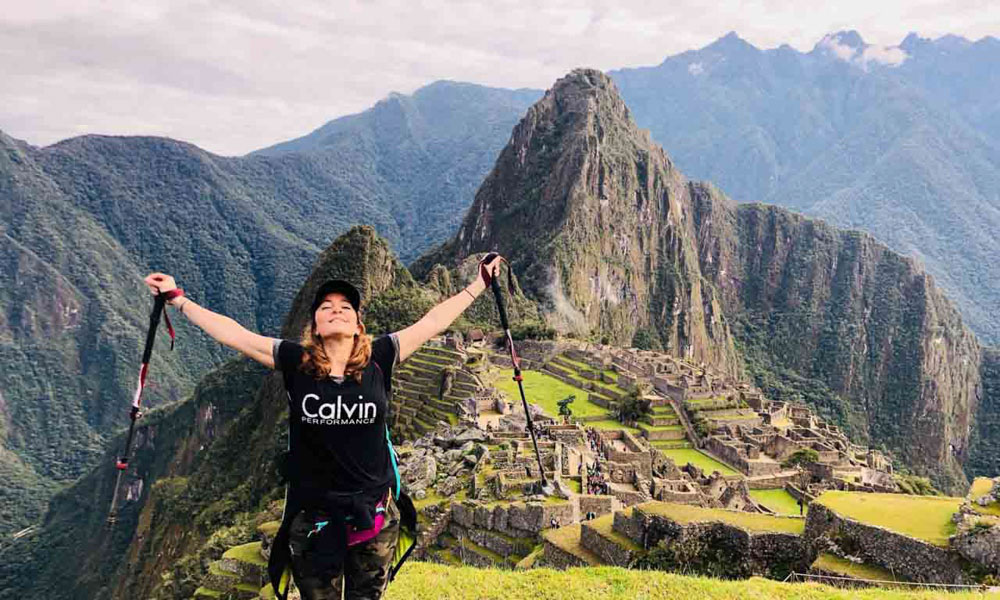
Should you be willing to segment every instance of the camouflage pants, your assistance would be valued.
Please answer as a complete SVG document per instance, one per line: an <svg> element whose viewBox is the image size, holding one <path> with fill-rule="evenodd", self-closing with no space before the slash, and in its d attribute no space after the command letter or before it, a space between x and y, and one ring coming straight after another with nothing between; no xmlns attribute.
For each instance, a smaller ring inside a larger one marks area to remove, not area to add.
<svg viewBox="0 0 1000 600"><path fill-rule="evenodd" d="M309 561L303 558L308 540L308 534L315 526L315 521L324 519L310 519L304 511L296 516L291 523L289 534L293 579L304 600L368 600L376 600L382 597L387 585L389 572L393 564L399 533L400 514L390 492L386 507L385 525L375 538L347 548L343 566L339 572L323 574L314 571Z"/></svg>

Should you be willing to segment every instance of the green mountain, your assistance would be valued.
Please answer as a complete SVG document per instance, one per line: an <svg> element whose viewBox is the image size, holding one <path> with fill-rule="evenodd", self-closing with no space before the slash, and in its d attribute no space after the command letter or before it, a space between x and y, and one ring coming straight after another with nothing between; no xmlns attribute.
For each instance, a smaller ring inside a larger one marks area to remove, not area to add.
<svg viewBox="0 0 1000 600"><path fill-rule="evenodd" d="M886 49L867 45L856 32L842 32L823 38L812 51L802 53L786 45L774 49L760 50L732 33L703 48L671 56L655 67L617 70L610 72L640 126L650 129L654 139L668 149L680 168L692 177L710 180L736 201L774 203L825 220L837 226L865 230L900 253L917 257L957 304L970 327L988 343L1000 341L1000 273L987 267L1000 261L994 233L1000 225L1000 112L994 99L998 78L996 65L1000 58L1000 40L988 36L974 43L952 35L931 41L911 34L900 46Z"/></svg>
<svg viewBox="0 0 1000 600"><path fill-rule="evenodd" d="M84 136L39 149L0 134L0 261L0 354L6 367L0 404L0 533L12 532L38 520L53 489L89 471L106 450L109 434L126 423L152 299L140 279L153 269L170 272L194 299L262 333L275 335L316 254L354 223L372 224L403 256L414 255L442 239L455 204L467 203L509 131L533 97L530 91L513 92L442 82L418 91L413 97L394 95L365 113L333 121L312 136L241 158L218 157L185 143L160 138ZM154 407L187 396L201 376L234 354L196 332L179 317L177 350L168 354L162 334L144 403Z"/></svg>
<svg viewBox="0 0 1000 600"><path fill-rule="evenodd" d="M675 353L717 365L722 372L738 373L741 369L715 290L700 277L689 186L664 153L636 128L623 101L605 75L579 69L556 83L515 128L510 141L480 188L458 233L441 248L418 260L412 267L418 277L436 262L450 265L472 253L494 249L508 258L526 291L547 310L547 320L563 332L583 336L593 333L617 345L630 345L637 332L651 333L656 345Z"/></svg>
<svg viewBox="0 0 1000 600"><path fill-rule="evenodd" d="M488 172L511 129L524 112L542 93L536 89L504 90L457 82L439 81L418 90L411 96L394 93L363 113L334 120L306 136L254 152L252 156L295 157L313 164L316 172L364 192L360 200L380 206L393 219L391 228L378 227L379 232L390 240L402 260L409 261L453 234L483 177Z"/></svg>

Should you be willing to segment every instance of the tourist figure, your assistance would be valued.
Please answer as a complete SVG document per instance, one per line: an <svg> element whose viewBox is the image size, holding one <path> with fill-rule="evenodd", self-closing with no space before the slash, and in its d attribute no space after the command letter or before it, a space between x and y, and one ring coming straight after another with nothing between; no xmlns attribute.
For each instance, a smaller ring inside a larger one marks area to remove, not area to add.
<svg viewBox="0 0 1000 600"><path fill-rule="evenodd" d="M438 304L412 326L371 340L361 319L361 294L351 283L337 279L325 282L317 289L310 310L310 318L299 340L276 339L251 332L232 319L202 307L181 293L167 302L217 341L283 374L289 409L289 451L282 470L288 484L284 516L272 543L268 571L277 598L285 600L288 592L287 567L304 600L335 598L381 598L395 557L400 525L396 468L392 459L386 419L393 368L431 338L443 332L489 285L502 259L495 255L489 264L480 263L480 276L457 294ZM154 272L144 279L153 294L167 293L177 287L173 276Z"/></svg>

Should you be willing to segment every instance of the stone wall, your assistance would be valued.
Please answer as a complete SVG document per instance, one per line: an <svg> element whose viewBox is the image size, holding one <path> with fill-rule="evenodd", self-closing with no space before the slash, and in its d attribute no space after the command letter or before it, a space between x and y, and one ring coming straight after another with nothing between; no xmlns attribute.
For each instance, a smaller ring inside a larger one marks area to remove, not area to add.
<svg viewBox="0 0 1000 600"><path fill-rule="evenodd" d="M776 475L761 479L748 480L749 489L770 489L786 487L787 483L800 486L804 481L809 481L808 475L803 472L801 473L790 473L786 475Z"/></svg>
<svg viewBox="0 0 1000 600"><path fill-rule="evenodd" d="M975 583L963 570L959 556L948 549L876 526L864 524L841 516L821 504L813 502L810 506L806 521L805 537L815 546L832 545L843 555L855 556L867 563L882 567L905 579L918 582L964 584Z"/></svg>
<svg viewBox="0 0 1000 600"><path fill-rule="evenodd" d="M642 527L643 537L636 541L650 551L646 559L651 567L676 565L688 572L728 578L747 578L753 576L783 578L793 571L805 572L815 558L815 552L802 537L788 533L752 533L733 525L717 522L681 524L663 516L638 513L634 517L645 519ZM623 526L619 531L627 531Z"/></svg>
<svg viewBox="0 0 1000 600"><path fill-rule="evenodd" d="M1000 523L989 528L974 528L955 537L952 546L959 555L982 568L986 573L1000 578Z"/></svg>
<svg viewBox="0 0 1000 600"><path fill-rule="evenodd" d="M549 527L553 518L562 524L570 523L579 519L573 502L553 503L514 503L491 506L481 506L469 501L458 503L453 503L451 507L451 518L454 523L467 529L478 528L495 531L514 537L536 536L541 530Z"/></svg>
<svg viewBox="0 0 1000 600"><path fill-rule="evenodd" d="M577 498L581 515L585 515L589 512L593 512L598 516L617 511L622 508L621 502L615 497L610 495L580 495Z"/></svg>

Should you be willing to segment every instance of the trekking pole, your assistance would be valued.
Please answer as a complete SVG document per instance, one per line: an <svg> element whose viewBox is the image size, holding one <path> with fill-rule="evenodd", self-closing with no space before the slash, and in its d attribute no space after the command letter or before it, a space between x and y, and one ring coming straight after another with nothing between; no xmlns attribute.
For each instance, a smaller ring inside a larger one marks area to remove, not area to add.
<svg viewBox="0 0 1000 600"><path fill-rule="evenodd" d="M133 398L132 406L130 410L130 425L124 451L116 460L116 466L117 472L112 499L107 520L108 525L114 525L117 519L117 507L119 491L122 475L128 467L129 455L134 436L136 420L141 416L140 405L142 392L145 386L149 363L161 314L165 319L171 340L171 350L173 349L175 333L168 316L164 311L165 301L184 294L182 289L177 288L165 293L159 293L155 296L152 310L149 317L149 322L138 382Z"/></svg>
<svg viewBox="0 0 1000 600"><path fill-rule="evenodd" d="M516 354L500 286L496 277L490 274L490 283L501 321L506 337L514 372L513 379L517 383L529 431L537 460L543 493L549 493L547 489L548 485L541 459L534 428L528 404L525 397L520 366L520 359ZM490 253L483 260L484 265L496 257L495 253ZM510 282L510 267L508 263L508 278Z"/></svg>

